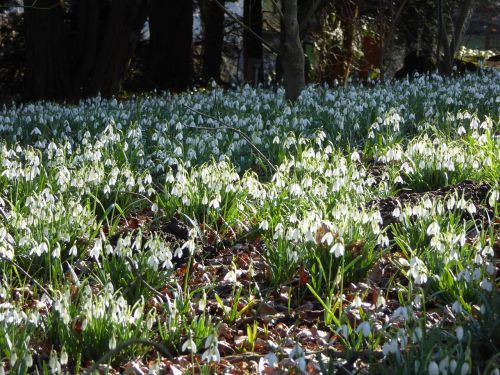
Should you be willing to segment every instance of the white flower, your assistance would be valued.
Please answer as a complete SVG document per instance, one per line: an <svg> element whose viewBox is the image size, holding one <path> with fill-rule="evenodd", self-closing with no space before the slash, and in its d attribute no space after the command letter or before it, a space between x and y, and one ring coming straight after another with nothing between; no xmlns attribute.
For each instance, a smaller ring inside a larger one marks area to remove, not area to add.
<svg viewBox="0 0 500 375"><path fill-rule="evenodd" d="M342 324L337 330L337 333L343 334L344 338L348 338L349 334L349 329L347 325L346 324Z"/></svg>
<svg viewBox="0 0 500 375"><path fill-rule="evenodd" d="M359 162L360 160L360 156L358 152L356 151L354 151L351 155L351 161L354 162Z"/></svg>
<svg viewBox="0 0 500 375"><path fill-rule="evenodd" d="M462 326L458 326L457 328L456 326L455 332L458 340L461 341L462 341L463 335L464 335L464 331Z"/></svg>
<svg viewBox="0 0 500 375"><path fill-rule="evenodd" d="M266 368L269 367L273 368L277 365L279 361L278 358L275 353L269 353L262 357L260 358L258 366L258 374L265 374L266 372Z"/></svg>
<svg viewBox="0 0 500 375"><path fill-rule="evenodd" d="M334 239L333 234L329 231L325 233L321 240L321 243L325 243L329 246L331 245Z"/></svg>
<svg viewBox="0 0 500 375"><path fill-rule="evenodd" d="M33 359L30 353L26 353L25 357L24 358L25 363L26 367L30 368L33 364ZM61 362L62 364L62 360L61 358Z"/></svg>
<svg viewBox="0 0 500 375"><path fill-rule="evenodd" d="M429 375L439 375L440 372L438 364L434 361L432 361L429 363L428 370Z"/></svg>
<svg viewBox="0 0 500 375"><path fill-rule="evenodd" d="M289 358L293 360L296 364L296 365L300 370L303 374L305 372L306 366L305 354L304 352L298 343L297 343L291 351L289 355Z"/></svg>
<svg viewBox="0 0 500 375"><path fill-rule="evenodd" d="M492 283L487 279L485 278L484 277L480 283L480 287L485 290L489 292L491 292L493 287L492 288Z"/></svg>
<svg viewBox="0 0 500 375"><path fill-rule="evenodd" d="M443 374L448 374L448 370L449 364L450 361L448 356L446 356L440 361L439 366L440 372Z"/></svg>
<svg viewBox="0 0 500 375"><path fill-rule="evenodd" d="M400 209L401 208L397 207L392 211L392 216L396 218L400 218L399 217L401 213Z"/></svg>
<svg viewBox="0 0 500 375"><path fill-rule="evenodd" d="M363 335L365 338L369 336L371 331L371 327L369 323L370 322L364 321L357 327L356 332L358 333L361 331Z"/></svg>
<svg viewBox="0 0 500 375"><path fill-rule="evenodd" d="M500 194L497 190L493 190L490 195L488 201L488 205L489 203L490 207L494 207L494 206L499 198Z"/></svg>
<svg viewBox="0 0 500 375"><path fill-rule="evenodd" d="M361 307L362 305L362 301L358 294L357 293L353 300L351 304L352 307L357 308Z"/></svg>
<svg viewBox="0 0 500 375"><path fill-rule="evenodd" d="M98 238L95 242L93 247L92 248L89 252L90 257L96 259L100 256L102 249L102 242L101 238Z"/></svg>
<svg viewBox="0 0 500 375"><path fill-rule="evenodd" d="M434 222L430 224L427 229L427 234L431 236L438 234L440 231L440 227L438 223L436 222Z"/></svg>
<svg viewBox="0 0 500 375"><path fill-rule="evenodd" d="M345 249L343 244L339 242L337 242L331 247L330 252L330 253L334 253L336 258L340 257L344 255Z"/></svg>
<svg viewBox="0 0 500 375"><path fill-rule="evenodd" d="M389 354L394 354L398 352L398 343L396 339L392 339L388 341L390 342L385 342L382 348L383 353L386 357Z"/></svg>
<svg viewBox="0 0 500 375"><path fill-rule="evenodd" d="M260 229L264 231L267 231L269 227L269 224L267 220L264 220L260 223L259 228Z"/></svg>
<svg viewBox="0 0 500 375"><path fill-rule="evenodd" d="M414 279L416 284L425 284L427 280L427 269L425 265L418 257L415 257L410 260L410 269L407 274L411 275Z"/></svg>
<svg viewBox="0 0 500 375"><path fill-rule="evenodd" d="M449 367L451 373L454 374L457 367L457 361L454 359L453 358L450 362Z"/></svg>
<svg viewBox="0 0 500 375"><path fill-rule="evenodd" d="M470 367L468 363L466 362L464 363L463 364L461 368L461 375L466 375L470 373L469 368Z"/></svg>
<svg viewBox="0 0 500 375"><path fill-rule="evenodd" d="M37 127L33 128L33 129L30 134L33 135L40 135L42 134L39 128Z"/></svg>
<svg viewBox="0 0 500 375"><path fill-rule="evenodd" d="M403 258L399 258L398 260L401 265L401 266L406 267L410 267L410 263L406 260L408 259Z"/></svg>
<svg viewBox="0 0 500 375"><path fill-rule="evenodd" d="M69 253L69 255L72 256L76 256L77 254L77 249L76 245L74 245L70 248Z"/></svg>
<svg viewBox="0 0 500 375"><path fill-rule="evenodd" d="M463 310L461 303L458 300L453 303L451 308L453 312L457 313L457 314L462 312Z"/></svg>
<svg viewBox="0 0 500 375"><path fill-rule="evenodd" d="M190 334L189 335L189 336L182 346L181 350L184 352L188 350L192 353L196 353L197 349L196 345Z"/></svg>
<svg viewBox="0 0 500 375"><path fill-rule="evenodd" d="M237 274L235 270L234 269L229 271L228 271L226 275L224 277L224 281L227 281L235 283L237 282Z"/></svg>
<svg viewBox="0 0 500 375"><path fill-rule="evenodd" d="M114 350L116 347L116 339L114 335L115 334L113 334L110 339L109 342L109 348L110 350Z"/></svg>

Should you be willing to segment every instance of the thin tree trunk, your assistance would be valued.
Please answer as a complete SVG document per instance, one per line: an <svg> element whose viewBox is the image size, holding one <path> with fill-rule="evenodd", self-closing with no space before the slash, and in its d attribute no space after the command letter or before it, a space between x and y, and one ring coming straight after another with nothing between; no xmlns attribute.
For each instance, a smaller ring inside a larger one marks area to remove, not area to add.
<svg viewBox="0 0 500 375"><path fill-rule="evenodd" d="M71 84L70 80L67 43L67 32L63 18L63 10L58 0L30 0L24 2L25 8L26 65L26 88L29 96L38 99L42 99L63 97L67 94Z"/></svg>
<svg viewBox="0 0 500 375"><path fill-rule="evenodd" d="M349 77L354 55L354 45L355 31L358 15L359 15L357 5L351 0L344 0L339 4L337 6L337 13L339 16L343 33L341 62L339 61L340 66L341 78L344 84L346 85Z"/></svg>
<svg viewBox="0 0 500 375"><path fill-rule="evenodd" d="M173 1L161 0L153 0L152 6L149 18L150 40L148 59L148 70L150 79L154 87L176 91L185 90L191 84L193 68L192 63L192 48L193 4L192 0Z"/></svg>
<svg viewBox="0 0 500 375"><path fill-rule="evenodd" d="M120 91L122 80L134 51L147 15L148 5L148 0L113 0L110 6L110 13L103 38L93 71L88 84L85 90L85 95L91 96L100 93L105 96L115 95Z"/></svg>
<svg viewBox="0 0 500 375"><path fill-rule="evenodd" d="M388 50L392 48L396 26L402 13L408 2L408 0L402 0L396 12L393 17L387 34L383 34L380 39L382 45L381 50L379 57L379 61L380 77L383 80L385 77L385 58Z"/></svg>
<svg viewBox="0 0 500 375"><path fill-rule="evenodd" d="M296 101L305 86L304 55L299 33L299 27L297 15L298 13L297 0L283 0L283 27L281 31L282 35L282 47L281 45L282 56L281 61L283 69L283 74L286 99L292 102Z"/></svg>
<svg viewBox="0 0 500 375"><path fill-rule="evenodd" d="M261 42L252 35L248 30L244 29L243 40L244 68L244 75L245 81L255 84L263 81L263 50ZM244 0L244 23L259 36L262 37L262 4L261 0Z"/></svg>
<svg viewBox="0 0 500 375"><path fill-rule="evenodd" d="M81 0L76 2L74 11L77 15L77 32L74 51L73 53L74 59L73 63L76 67L73 79L73 96L79 98L82 94L84 89L87 85L92 71L96 62L98 52L100 37L104 32L104 27L106 3L100 0Z"/></svg>
<svg viewBox="0 0 500 375"><path fill-rule="evenodd" d="M453 25L453 31L451 36L451 40L448 40L448 35L445 22L443 9L442 8L442 0L438 0L438 12L439 34L439 43L443 48L443 60L440 65L440 70L442 74L449 75L453 72L453 63L456 52L461 42L466 31L473 13L476 4L476 0L466 0L460 8L457 20Z"/></svg>
<svg viewBox="0 0 500 375"><path fill-rule="evenodd" d="M210 0L202 0L200 6L204 29L203 52L203 61L202 76L204 81L207 82L213 78L216 82L220 82L220 77L222 61L223 34L224 28L224 11L214 2ZM219 3L224 7L224 0L219 0Z"/></svg>

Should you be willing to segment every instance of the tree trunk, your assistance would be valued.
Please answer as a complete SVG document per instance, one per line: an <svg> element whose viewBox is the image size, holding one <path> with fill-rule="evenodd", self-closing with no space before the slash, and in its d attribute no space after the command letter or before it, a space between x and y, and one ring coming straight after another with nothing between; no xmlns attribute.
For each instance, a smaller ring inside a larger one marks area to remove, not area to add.
<svg viewBox="0 0 500 375"><path fill-rule="evenodd" d="M26 56L26 88L29 96L38 99L45 99L63 97L67 94L71 84L70 79L67 46L67 32L63 18L63 10L58 0L29 0L24 2L25 8Z"/></svg>
<svg viewBox="0 0 500 375"><path fill-rule="evenodd" d="M213 78L216 82L220 82L220 77L222 61L223 34L224 28L224 11L211 0L201 0L200 7L204 30L203 51L203 59L202 78L206 82ZM219 0L219 4L224 5L224 0Z"/></svg>
<svg viewBox="0 0 500 375"><path fill-rule="evenodd" d="M193 4L192 0L178 0L174 1L164 0L153 0L152 6L149 18L150 38L150 42L148 58L148 70L150 79L154 87L176 91L186 90L192 82L193 64L192 66L193 8Z"/></svg>
<svg viewBox="0 0 500 375"><path fill-rule="evenodd" d="M258 83L263 81L263 50L261 42L254 37L248 30L244 29L243 40L244 72L244 78L246 82L249 82L255 85ZM261 0L244 0L244 23L259 36L262 37L262 4Z"/></svg>
<svg viewBox="0 0 500 375"><path fill-rule="evenodd" d="M445 18L444 16L442 0L438 0L438 23L439 27L438 54L442 45L443 50L443 57L441 62L439 65L441 74L452 75L454 58L457 50L460 44L471 19L476 4L476 0L465 0L459 10L457 21L453 22L453 31L451 34L451 40L448 40L448 34L446 28ZM439 59L442 56L438 55Z"/></svg>
<svg viewBox="0 0 500 375"><path fill-rule="evenodd" d="M344 84L347 84L353 62L354 52L354 41L357 21L359 13L357 6L352 0L345 0L340 4L338 4L337 13L339 16L343 33L341 61L339 61L341 74L341 78Z"/></svg>
<svg viewBox="0 0 500 375"><path fill-rule="evenodd" d="M147 15L148 5L147 0L113 0L110 6L110 11L105 30L92 73L87 86L84 90L85 95L92 96L100 92L103 96L109 96L117 94L120 91L122 80L134 51Z"/></svg>
<svg viewBox="0 0 500 375"><path fill-rule="evenodd" d="M299 26L297 16L298 13L297 0L283 0L283 15L282 44L281 48L282 56L281 61L283 68L283 74L285 90L285 95L286 99L292 102L296 101L305 86L305 79L304 64L305 62L303 50L299 34Z"/></svg>
<svg viewBox="0 0 500 375"><path fill-rule="evenodd" d="M86 0L84 1L76 1L74 10L77 19L76 32L76 37L73 54L74 58L73 64L76 68L74 72L73 85L73 96L77 98L82 96L84 88L87 86L91 73L95 66L96 61L99 48L100 37L104 32L104 23L106 19L106 13L109 13L106 3L100 0Z"/></svg>

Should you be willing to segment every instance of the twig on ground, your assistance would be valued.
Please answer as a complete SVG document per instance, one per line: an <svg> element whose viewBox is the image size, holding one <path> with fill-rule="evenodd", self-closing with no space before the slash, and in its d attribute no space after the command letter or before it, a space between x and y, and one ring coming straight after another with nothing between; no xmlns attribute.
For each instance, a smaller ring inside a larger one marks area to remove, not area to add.
<svg viewBox="0 0 500 375"><path fill-rule="evenodd" d="M129 261L131 267L134 274L145 287L158 297L164 302L167 303L169 302L167 298L167 297L162 294L143 279L142 274L141 276L137 268L135 267L134 260L129 257L125 258Z"/></svg>
<svg viewBox="0 0 500 375"><path fill-rule="evenodd" d="M190 129L211 131L228 130L238 133L258 154L268 165L274 172L277 172L277 169L272 163L259 149L245 133L239 129L228 125L223 122L219 119L206 113L200 111L183 104L187 109L197 114L211 119L218 122L221 126L214 127L196 126L183 125L183 127Z"/></svg>
<svg viewBox="0 0 500 375"><path fill-rule="evenodd" d="M36 285L42 292L46 294L48 298L52 301L52 299L49 292L32 276L26 271L17 263L13 260L6 257L2 255L0 255L0 260L6 261L10 263L14 266L20 271Z"/></svg>
<svg viewBox="0 0 500 375"><path fill-rule="evenodd" d="M151 346L159 352L163 356L171 360L173 357L169 350L161 344L150 340L137 338L133 338L123 342L119 344L113 349L109 351L93 364L93 365L86 373L87 375L91 375L94 371L98 370L100 364L107 362L108 360L121 351L132 345L139 344L149 346Z"/></svg>
<svg viewBox="0 0 500 375"><path fill-rule="evenodd" d="M371 358L382 359L384 356L383 352L373 351L369 350L359 351L340 351L336 350L332 347L327 347L317 351L306 352L305 355L313 355L322 354L334 359L344 359L353 360L360 359L365 361Z"/></svg>

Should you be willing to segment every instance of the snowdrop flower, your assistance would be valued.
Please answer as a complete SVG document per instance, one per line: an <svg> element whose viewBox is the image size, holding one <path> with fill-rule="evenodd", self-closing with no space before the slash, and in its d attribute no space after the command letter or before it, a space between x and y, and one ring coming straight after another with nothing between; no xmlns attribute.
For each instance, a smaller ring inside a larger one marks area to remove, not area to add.
<svg viewBox="0 0 500 375"><path fill-rule="evenodd" d="M338 333L342 334L343 337L347 339L349 336L349 329L347 325L346 324L342 324L337 330L337 334Z"/></svg>
<svg viewBox="0 0 500 375"><path fill-rule="evenodd" d="M289 357L289 358L293 360L302 373L305 373L306 367L306 363L305 354L301 347L297 342L296 344L290 352Z"/></svg>
<svg viewBox="0 0 500 375"><path fill-rule="evenodd" d="M410 260L410 269L408 273L410 275L414 278L416 284L425 284L427 280L427 270L425 264L417 257L415 257Z"/></svg>
<svg viewBox="0 0 500 375"><path fill-rule="evenodd" d="M493 288L492 283L487 279L485 278L484 277L480 283L480 287L488 292L491 292Z"/></svg>
<svg viewBox="0 0 500 375"><path fill-rule="evenodd" d="M345 248L343 244L344 243L338 242L331 247L330 252L330 253L334 253L335 257L338 258L344 255L345 251Z"/></svg>
<svg viewBox="0 0 500 375"><path fill-rule="evenodd" d="M488 203L490 207L494 207L500 196L500 194L497 190L493 190L490 195L488 201Z"/></svg>
<svg viewBox="0 0 500 375"><path fill-rule="evenodd" d="M33 128L33 129L30 134L33 135L40 135L42 134L39 128L37 127Z"/></svg>
<svg viewBox="0 0 500 375"><path fill-rule="evenodd" d="M455 332L458 340L461 341L462 341L462 339L464 335L464 331L462 326L458 326L457 328L456 326Z"/></svg>
<svg viewBox="0 0 500 375"><path fill-rule="evenodd" d="M109 341L109 348L110 350L114 350L116 347L116 339L114 334L113 333Z"/></svg>
<svg viewBox="0 0 500 375"><path fill-rule="evenodd" d="M400 306L402 307L398 307L394 312L392 318L395 319L402 317L405 321L409 319L409 308L405 306Z"/></svg>
<svg viewBox="0 0 500 375"><path fill-rule="evenodd" d="M259 228L260 229L264 231L267 231L269 228L269 224L267 220L264 220L260 223Z"/></svg>
<svg viewBox="0 0 500 375"><path fill-rule="evenodd" d="M362 332L363 336L366 338L370 335L371 329L369 322L365 321L364 321L357 327L356 331L357 333Z"/></svg>
<svg viewBox="0 0 500 375"><path fill-rule="evenodd" d="M398 351L398 343L396 339L392 339L387 342L384 343L382 349L384 355L386 356L389 354L396 354Z"/></svg>
<svg viewBox="0 0 500 375"><path fill-rule="evenodd" d="M401 213L400 209L401 208L397 207L392 211L392 216L396 218L399 218Z"/></svg>
<svg viewBox="0 0 500 375"><path fill-rule="evenodd" d="M440 233L440 227L438 223L436 222L434 222L430 224L427 229L427 233L429 236L433 236L439 233Z"/></svg>
<svg viewBox="0 0 500 375"><path fill-rule="evenodd" d="M321 240L321 243L325 243L329 246L331 245L334 239L333 234L329 231L325 233Z"/></svg>
<svg viewBox="0 0 500 375"><path fill-rule="evenodd" d="M279 362L278 358L275 353L269 353L262 357L260 358L258 366L258 374L266 374L266 368L271 367L269 368L274 368L278 363Z"/></svg>
<svg viewBox="0 0 500 375"><path fill-rule="evenodd" d="M440 372L438 364L434 361L432 361L429 363L428 370L428 374L431 375L439 375Z"/></svg>
<svg viewBox="0 0 500 375"><path fill-rule="evenodd" d="M192 337L192 333L190 331L188 334L188 338L183 344L181 350L184 352L188 350L193 354L197 352L197 348L195 343Z"/></svg>
<svg viewBox="0 0 500 375"><path fill-rule="evenodd" d="M464 311L463 310L461 303L457 300L452 305L451 310L456 313L458 314Z"/></svg>
<svg viewBox="0 0 500 375"><path fill-rule="evenodd" d="M448 356L446 356L440 361L439 365L439 369L442 374L447 374L448 372L449 364L450 360Z"/></svg>

